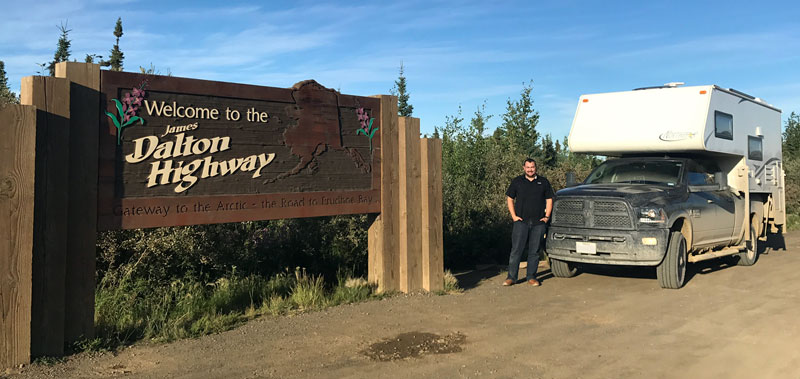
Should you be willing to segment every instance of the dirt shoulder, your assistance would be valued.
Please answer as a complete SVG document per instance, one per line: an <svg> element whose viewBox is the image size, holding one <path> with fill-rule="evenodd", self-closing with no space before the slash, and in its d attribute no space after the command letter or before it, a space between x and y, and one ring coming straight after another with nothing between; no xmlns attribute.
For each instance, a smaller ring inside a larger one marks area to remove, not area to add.
<svg viewBox="0 0 800 379"><path fill-rule="evenodd" d="M518 285L508 288L499 286L505 275L495 270L481 270L459 276L468 289L462 294L445 296L423 295L399 296L384 300L336 307L325 311L289 317L263 317L229 332L168 344L135 346L114 354L76 356L54 366L32 366L9 376L13 378L65 377L208 378L405 377L411 375L418 377L667 378L686 376L716 378L780 378L797 377L800 364L800 324L797 320L800 310L800 232L785 235L785 250L772 250L751 267L732 266L719 259L691 265L687 286L679 290L663 290L658 286L653 268L597 268L570 279L554 279L547 269L540 272L541 288Z"/></svg>

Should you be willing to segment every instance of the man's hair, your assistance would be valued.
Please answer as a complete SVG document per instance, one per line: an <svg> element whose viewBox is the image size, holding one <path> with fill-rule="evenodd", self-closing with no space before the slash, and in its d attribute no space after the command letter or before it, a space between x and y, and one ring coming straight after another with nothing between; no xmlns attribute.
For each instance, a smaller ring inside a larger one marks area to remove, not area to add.
<svg viewBox="0 0 800 379"><path fill-rule="evenodd" d="M536 161L532 158L526 158L523 163L524 166L527 163L534 163L532 164L536 165Z"/></svg>

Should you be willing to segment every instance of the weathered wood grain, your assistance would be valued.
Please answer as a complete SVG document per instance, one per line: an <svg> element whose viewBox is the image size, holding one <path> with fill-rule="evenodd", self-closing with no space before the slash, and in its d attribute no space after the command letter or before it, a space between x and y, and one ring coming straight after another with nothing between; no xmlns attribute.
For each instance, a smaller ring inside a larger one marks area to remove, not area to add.
<svg viewBox="0 0 800 379"><path fill-rule="evenodd" d="M69 147L68 143L70 106L69 97L70 84L67 79L36 76L22 78L22 104L37 106L35 196L34 219L33 272L31 339L31 356L59 356L63 354L64 341L65 273L67 237L67 215L69 172Z"/></svg>
<svg viewBox="0 0 800 379"><path fill-rule="evenodd" d="M398 250L400 262L399 270L400 290L407 293L422 289L421 219L422 215L420 169L420 119L411 117L399 117L398 145L398 165L399 233Z"/></svg>
<svg viewBox="0 0 800 379"><path fill-rule="evenodd" d="M96 281L95 276L95 250L97 226L98 182L98 164L100 67L95 64L72 62L56 63L56 77L65 78L71 81L70 90L70 119L69 142L69 190L68 227L65 290L65 342L69 343L84 338L94 338L94 298Z"/></svg>
<svg viewBox="0 0 800 379"><path fill-rule="evenodd" d="M441 139L422 138L421 143L421 205L422 213L421 217L422 223L421 229L422 247L422 287L428 291L438 291L443 289L443 235L442 212L442 143Z"/></svg>
<svg viewBox="0 0 800 379"><path fill-rule="evenodd" d="M369 259L368 280L378 285L378 291L392 291L399 290L399 256L398 252L399 220L399 190L397 186L399 182L398 172L399 156L397 145L398 135L397 97L381 95L376 97L380 99L380 147L380 162L381 198L380 211L381 215L377 217L370 227L369 234L368 261Z"/></svg>
<svg viewBox="0 0 800 379"><path fill-rule="evenodd" d="M357 196L380 189L380 135L373 137L371 151L369 138L357 130L362 129L355 109L364 108L371 117L380 112L380 99L344 95L311 81L300 82L292 88L274 88L188 79L103 71L101 75L101 108L113 116L101 116L98 210L102 228L130 225L169 226L174 219L164 218L161 225L152 225L153 220L115 220L114 211L122 199L169 198L179 197L181 202L202 202L214 197L240 195L249 198L265 198L254 195L288 196L297 193L340 192L344 196ZM189 138L196 140L227 139L227 150L186 154L176 157L150 156L140 162L127 162L125 157L132 156L137 146L146 147L144 141L154 141L158 144L176 144ZM137 122L122 129L119 144L117 138L118 131L111 118L119 114L113 99L121 100L144 84L146 94L137 112L145 123ZM274 159L259 171L238 171L232 174L202 177L203 169L213 163L229 161L274 153ZM378 199L368 207L341 204L323 209L294 208L296 216L286 209L276 213L271 212L262 219L272 219L279 213L284 217L299 217L380 211ZM196 118L179 117L156 112L152 104L178 105L218 111L214 117ZM191 166L162 184L160 175L156 186L148 186L154 168L182 169ZM243 212L237 221L234 210L218 221L208 217L201 217L208 222L226 222L252 220L254 216L250 211ZM247 120L248 108L269 114L266 120ZM187 189L178 186L186 174L197 178L187 177L194 183ZM192 125L192 130L168 133L170 127ZM238 121L229 116L229 111L239 111ZM375 117L373 129L381 126L380 117Z"/></svg>
<svg viewBox="0 0 800 379"><path fill-rule="evenodd" d="M35 107L19 105L0 106L0 369L30 362L31 332L32 273L34 230L34 190L37 112Z"/></svg>

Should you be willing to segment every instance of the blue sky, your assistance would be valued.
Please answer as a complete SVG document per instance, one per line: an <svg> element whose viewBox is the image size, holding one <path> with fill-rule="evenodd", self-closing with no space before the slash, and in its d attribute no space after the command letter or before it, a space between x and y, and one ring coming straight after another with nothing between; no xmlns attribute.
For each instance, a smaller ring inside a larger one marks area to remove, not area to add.
<svg viewBox="0 0 800 379"><path fill-rule="evenodd" d="M158 70L178 76L280 87L287 87L308 78L351 95L389 94L403 61L415 117L421 118L422 132L429 133L461 108L466 119L484 102L492 129L499 124L508 99L517 98L524 82L533 81L534 106L540 113L539 131L560 139L567 135L580 94L617 91L681 81L689 85L713 84L734 88L761 98L783 110L783 118L800 110L800 4L796 2L718 1L627 2L605 1L454 1L350 2L286 1L276 2L128 1L122 0L25 2L1 0L4 16L0 28L0 60L5 61L11 87L17 93L21 78L38 72L36 63L51 61L59 34L57 26L66 21L71 32L73 57L81 61L87 52L106 56L114 41L112 33L116 17L122 17L125 34L120 41L127 71L138 71L139 66L155 65Z"/></svg>

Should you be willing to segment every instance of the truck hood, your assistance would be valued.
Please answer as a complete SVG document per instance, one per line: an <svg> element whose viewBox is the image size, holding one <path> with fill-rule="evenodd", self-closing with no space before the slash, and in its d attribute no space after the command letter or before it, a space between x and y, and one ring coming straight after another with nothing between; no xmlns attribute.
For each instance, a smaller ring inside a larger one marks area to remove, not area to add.
<svg viewBox="0 0 800 379"><path fill-rule="evenodd" d="M646 206L666 206L671 200L675 199L680 192L677 188L668 186L644 184L626 184L599 184L581 185L560 190L556 193L558 198L579 197L612 197L624 199L633 207Z"/></svg>

